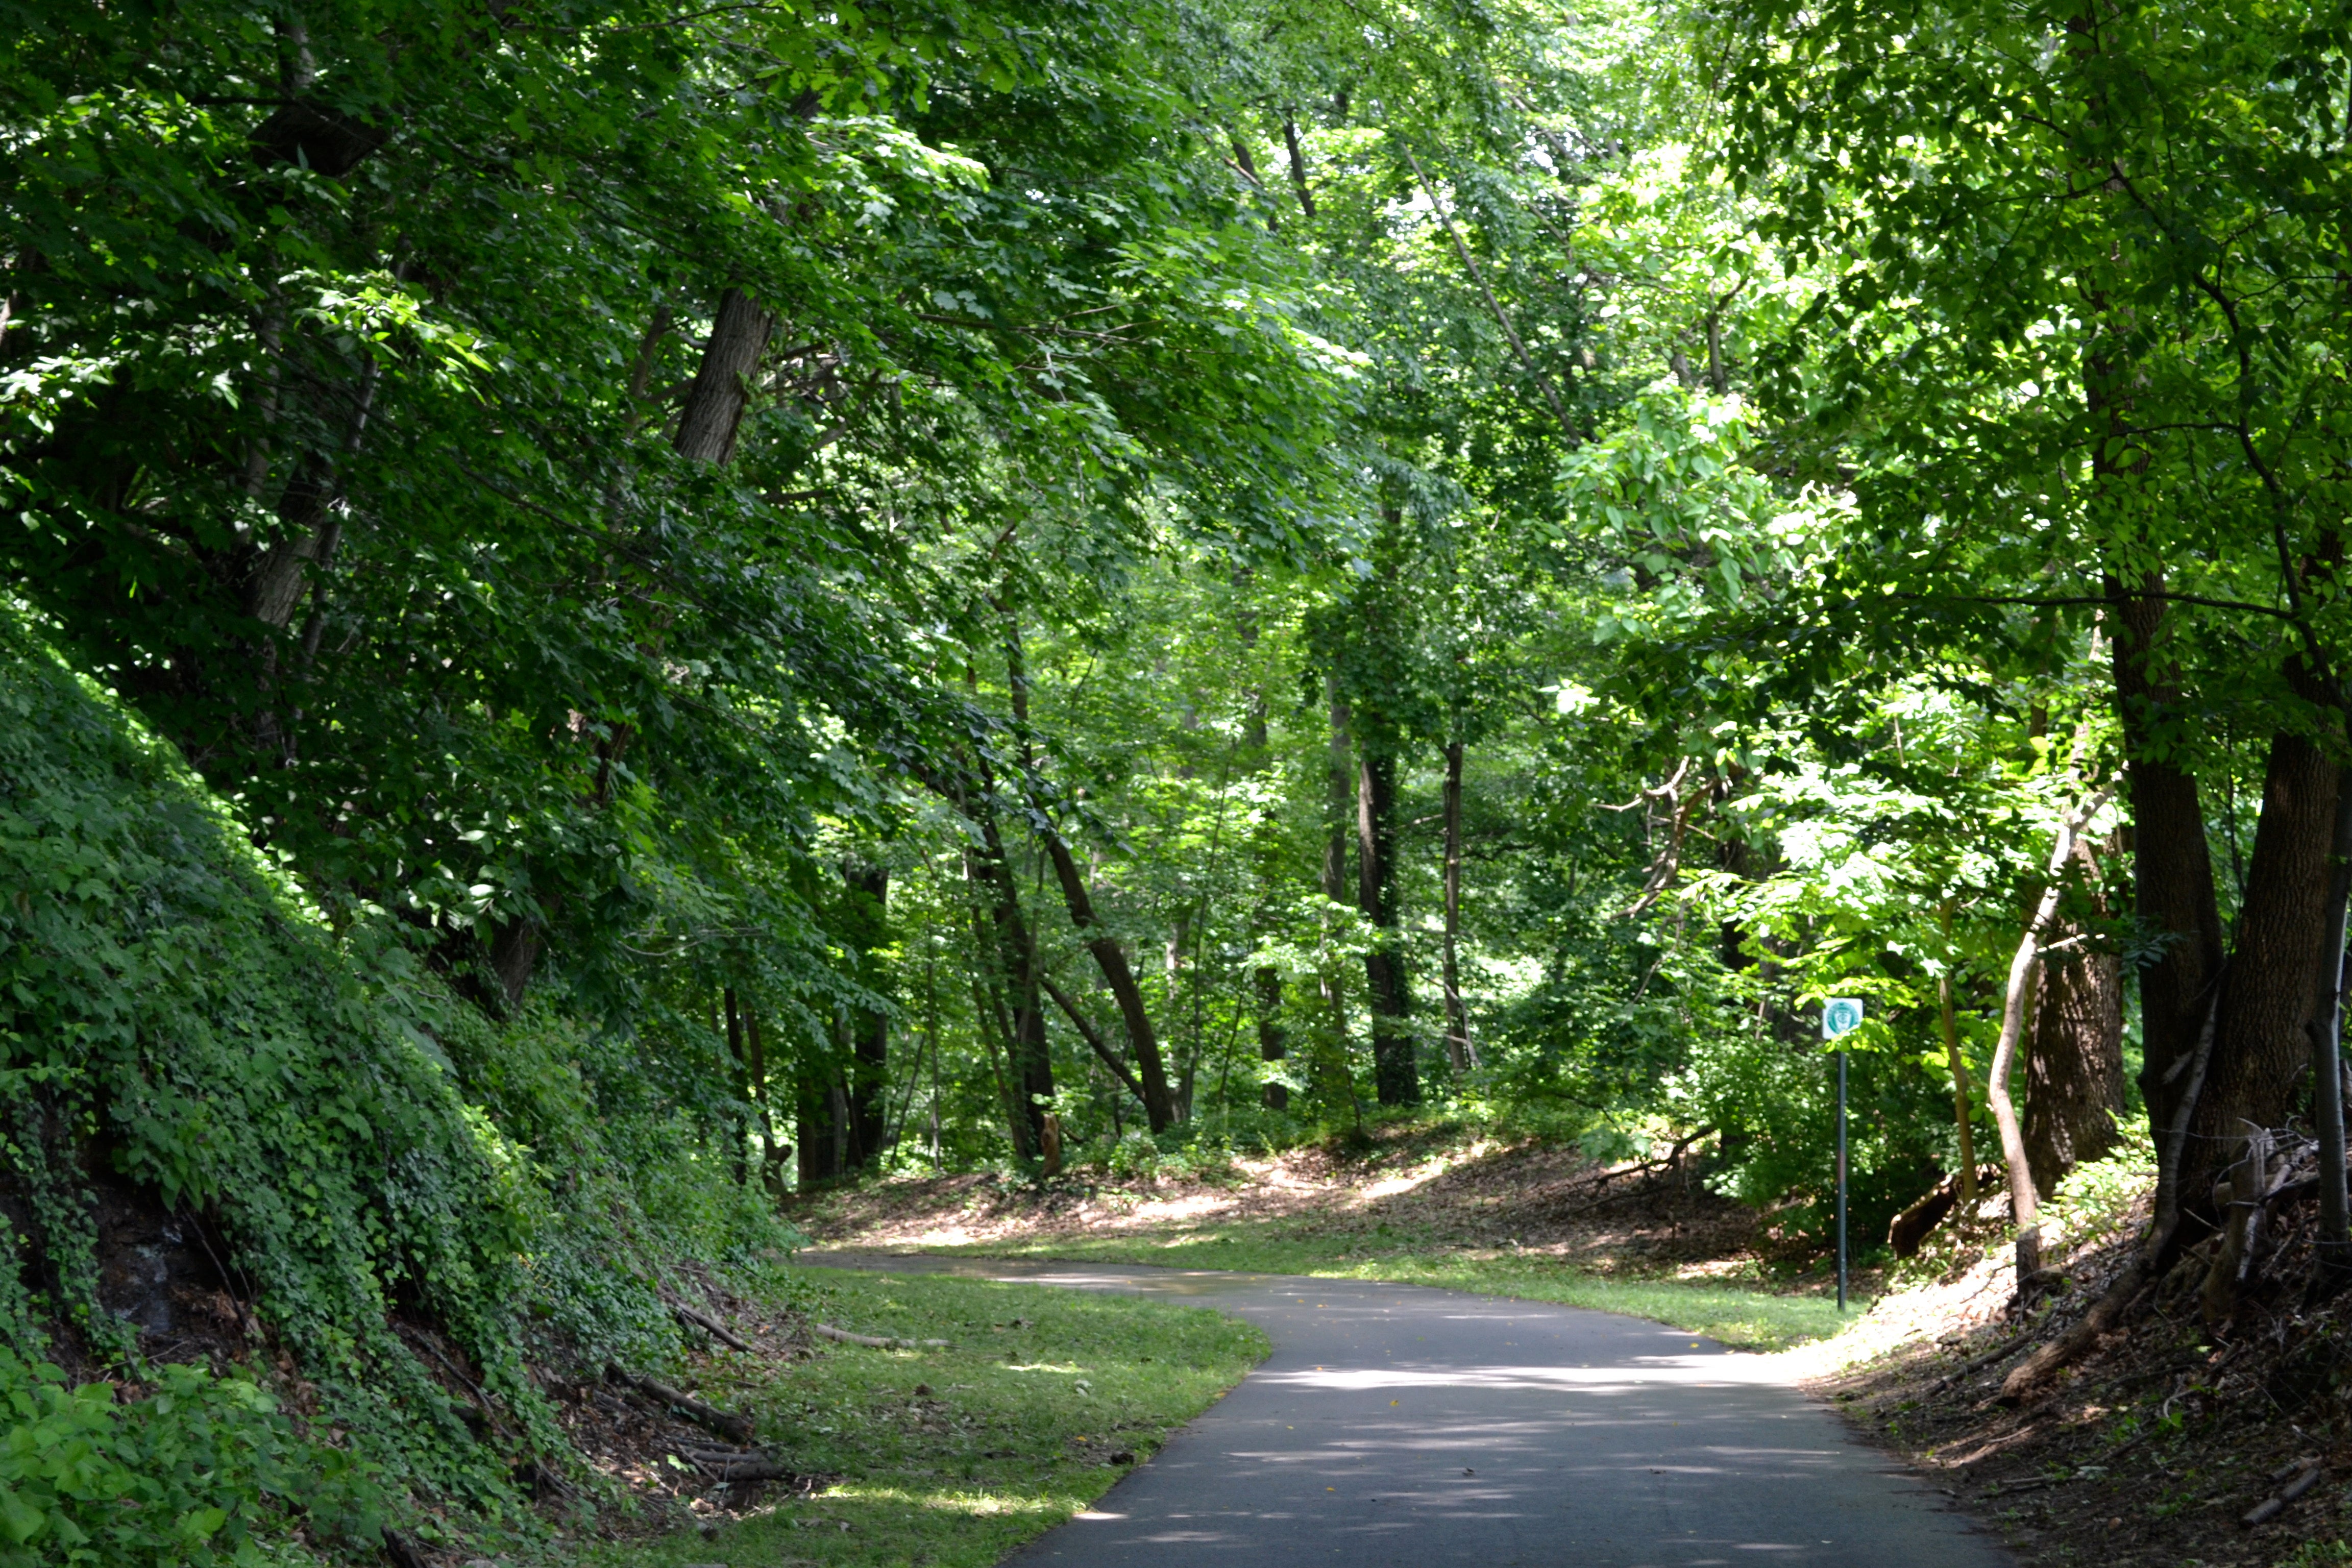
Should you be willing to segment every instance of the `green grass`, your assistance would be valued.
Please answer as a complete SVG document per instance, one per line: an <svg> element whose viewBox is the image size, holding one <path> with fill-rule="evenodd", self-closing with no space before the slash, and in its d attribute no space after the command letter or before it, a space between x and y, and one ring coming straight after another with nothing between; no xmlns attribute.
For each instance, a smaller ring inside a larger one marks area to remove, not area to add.
<svg viewBox="0 0 2352 1568"><path fill-rule="evenodd" d="M581 1554L583 1568L726 1564L728 1568L852 1567L919 1564L928 1568L981 1568L1087 1506L1125 1472L1108 1459L1121 1449L1141 1458L1237 1382L1269 1347L1258 1330L1209 1310L1135 1299L948 1278L801 1269L818 1319L856 1332L951 1342L946 1349L888 1351L830 1344L815 1362L747 1365L703 1379L707 1398L756 1414L763 1444L803 1472L840 1475L841 1484L814 1498L793 1500L706 1536L694 1531Z"/></svg>
<svg viewBox="0 0 2352 1568"><path fill-rule="evenodd" d="M1663 1279L1598 1276L1541 1255L1465 1251L1419 1244L1407 1235L1316 1234L1286 1222L1252 1222L1090 1237L1059 1237L925 1250L976 1256L1150 1264L1416 1284L1557 1303L1645 1318L1745 1349L1773 1351L1829 1337L1868 1306L1857 1298L1842 1319L1832 1299Z"/></svg>

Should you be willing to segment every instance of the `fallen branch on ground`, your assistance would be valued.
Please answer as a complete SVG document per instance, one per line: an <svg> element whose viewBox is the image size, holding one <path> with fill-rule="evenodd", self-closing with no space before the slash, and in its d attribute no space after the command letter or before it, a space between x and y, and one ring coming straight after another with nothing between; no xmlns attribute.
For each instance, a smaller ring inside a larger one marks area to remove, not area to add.
<svg viewBox="0 0 2352 1568"><path fill-rule="evenodd" d="M735 1482L794 1479L797 1473L761 1449L720 1448L691 1444L680 1446L686 1459L718 1480Z"/></svg>
<svg viewBox="0 0 2352 1568"><path fill-rule="evenodd" d="M947 1348L949 1342L942 1340L917 1340L858 1334L823 1323L811 1323L810 1330L815 1335L832 1341L873 1348L902 1349Z"/></svg>
<svg viewBox="0 0 2352 1568"><path fill-rule="evenodd" d="M2317 1484L2323 1473L2322 1462L2315 1458L2307 1461L2300 1474L2274 1495L2257 1505L2242 1517L2241 1525L2252 1528L2273 1520L2291 1504L2307 1493Z"/></svg>
<svg viewBox="0 0 2352 1568"><path fill-rule="evenodd" d="M751 1344L732 1332L713 1317L672 1299L667 1303L672 1313L682 1322L708 1332L714 1338L735 1351L749 1352L755 1349Z"/></svg>
<svg viewBox="0 0 2352 1568"><path fill-rule="evenodd" d="M1948 1388L2006 1358L2031 1342L2036 1331L2031 1328L2007 1341L1990 1351L1972 1358L1937 1382L1928 1391L1932 1394Z"/></svg>
<svg viewBox="0 0 2352 1568"><path fill-rule="evenodd" d="M750 1442L755 1435L754 1424L750 1416L721 1410L653 1379L625 1372L616 1366L608 1366L608 1374L616 1381L632 1387L701 1426L739 1441Z"/></svg>

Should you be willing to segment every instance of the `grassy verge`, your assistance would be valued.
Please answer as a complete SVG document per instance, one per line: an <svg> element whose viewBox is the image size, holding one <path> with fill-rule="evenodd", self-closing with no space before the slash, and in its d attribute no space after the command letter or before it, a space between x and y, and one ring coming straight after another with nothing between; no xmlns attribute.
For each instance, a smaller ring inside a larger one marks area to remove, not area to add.
<svg viewBox="0 0 2352 1568"><path fill-rule="evenodd" d="M1354 1279L1433 1286L1576 1306L1649 1319L1741 1348L1772 1352L1831 1336L1869 1305L1857 1299L1842 1319L1831 1299L1657 1278L1601 1276L1575 1268L1544 1255L1418 1245L1411 1236L1318 1235L1278 1224L1227 1224L1088 1237L1051 1237L929 1250L982 1256L1133 1263Z"/></svg>
<svg viewBox="0 0 2352 1568"><path fill-rule="evenodd" d="M817 1317L856 1332L950 1342L946 1347L897 1352L833 1345L815 1362L739 1367L737 1382L706 1378L720 1403L756 1413L763 1443L802 1472L839 1475L841 1483L817 1497L792 1500L708 1535L692 1531L584 1553L582 1564L661 1568L693 1563L750 1568L922 1564L926 1568L980 1568L1090 1504L1125 1471L1111 1455L1144 1456L1239 1380L1268 1347L1256 1329L1202 1309L1023 1285L807 1269Z"/></svg>

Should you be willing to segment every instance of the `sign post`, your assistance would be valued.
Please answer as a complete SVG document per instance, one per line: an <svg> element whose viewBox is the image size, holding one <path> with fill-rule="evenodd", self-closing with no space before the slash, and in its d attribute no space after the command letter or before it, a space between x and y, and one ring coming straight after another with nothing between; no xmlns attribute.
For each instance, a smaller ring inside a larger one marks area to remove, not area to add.
<svg viewBox="0 0 2352 1568"><path fill-rule="evenodd" d="M1847 1052L1842 1047L1837 1052L1837 1108L1835 1152L1837 1279L1837 1306L1841 1315L1846 1309L1848 1275L1847 1200L1848 1182L1847 1111ZM1860 998L1832 997L1825 999L1822 1018L1823 1039L1834 1042L1859 1027L1864 1016L1864 1003Z"/></svg>

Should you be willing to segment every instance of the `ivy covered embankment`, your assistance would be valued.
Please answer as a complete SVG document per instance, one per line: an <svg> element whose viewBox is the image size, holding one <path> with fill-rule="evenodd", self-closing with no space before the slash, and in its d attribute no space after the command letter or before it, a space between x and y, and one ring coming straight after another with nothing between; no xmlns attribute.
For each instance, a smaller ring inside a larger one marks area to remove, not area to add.
<svg viewBox="0 0 2352 1568"><path fill-rule="evenodd" d="M681 1265L761 1273L793 1236L737 1184L709 1180L705 1142L687 1111L646 1096L614 1106L629 1048L538 1009L499 1025L461 1000L380 915L330 924L237 816L103 687L67 668L21 614L0 609L0 1210L9 1263L0 1273L0 1563L260 1562L309 1552L409 1554L421 1541L530 1533L549 1510L596 1504L603 1484L566 1444L542 1388L618 1365L659 1370L682 1348L662 1280Z"/></svg>

